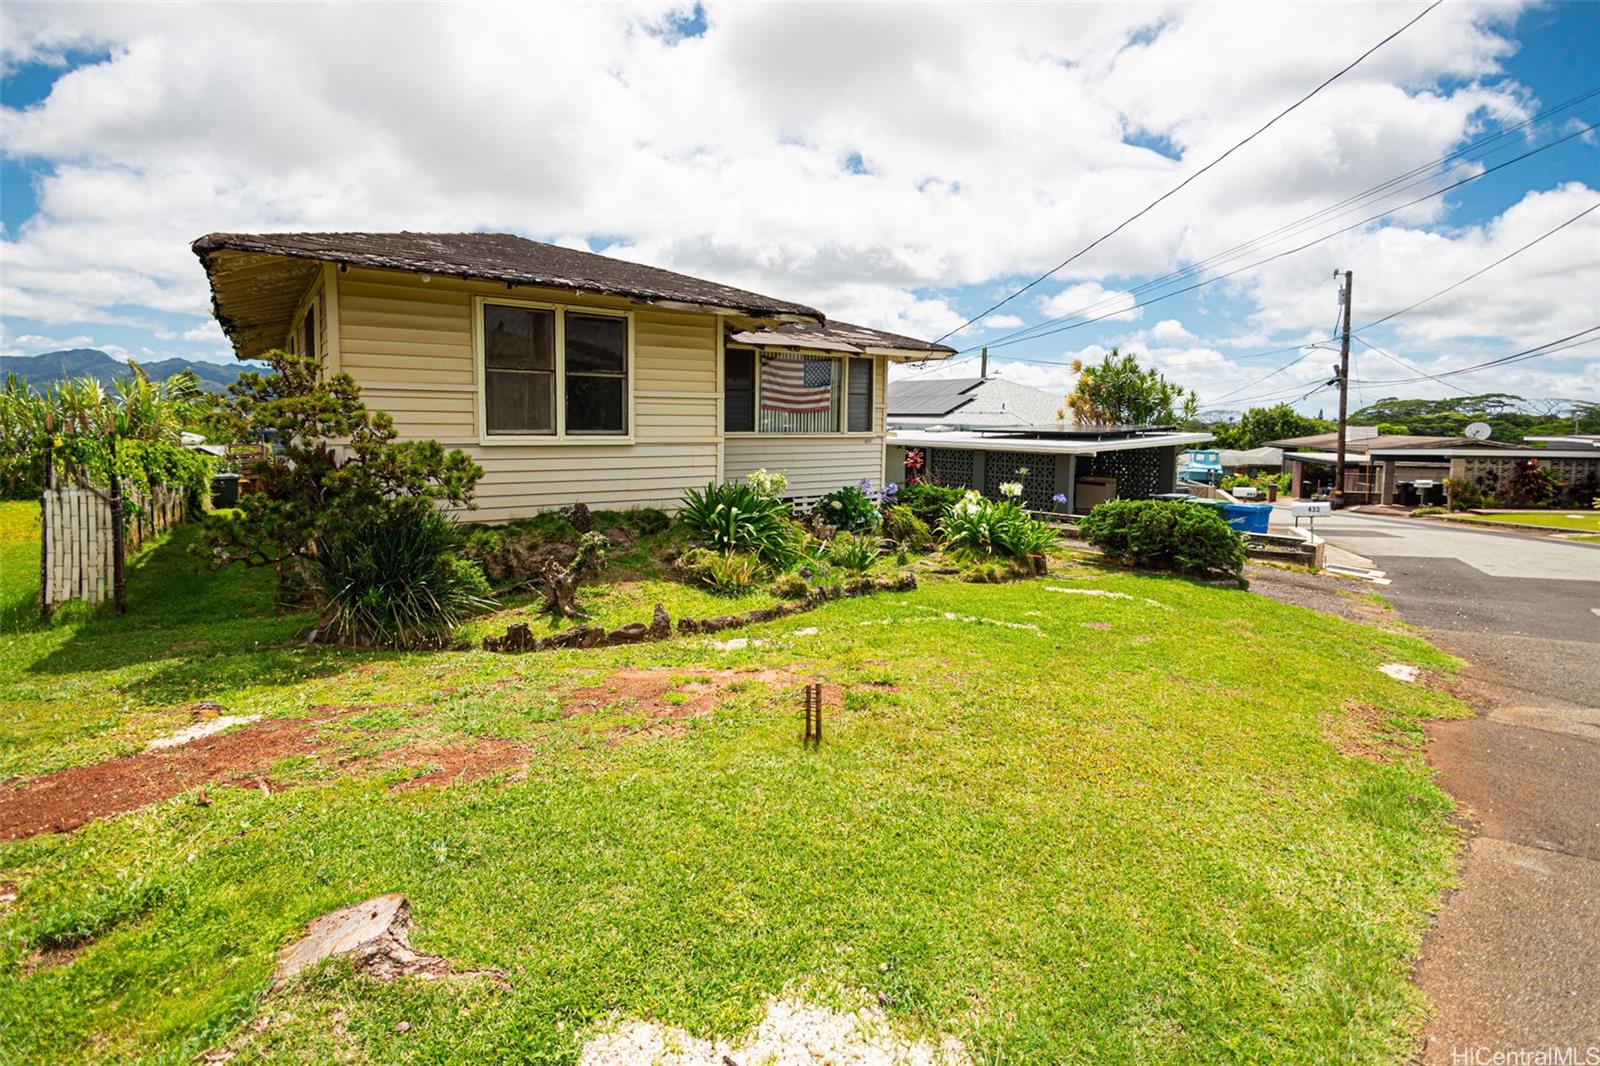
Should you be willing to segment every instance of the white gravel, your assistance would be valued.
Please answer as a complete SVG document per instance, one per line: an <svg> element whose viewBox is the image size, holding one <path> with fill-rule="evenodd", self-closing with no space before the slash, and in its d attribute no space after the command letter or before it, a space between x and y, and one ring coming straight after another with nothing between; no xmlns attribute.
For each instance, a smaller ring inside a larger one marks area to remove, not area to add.
<svg viewBox="0 0 1600 1066"><path fill-rule="evenodd" d="M808 1066L820 1062L839 1066L970 1066L973 1060L959 1041L948 1037L937 1045L896 1036L881 1011L869 1007L847 1014L783 999L772 999L763 1020L751 1034L736 1042L699 1040L681 1029L635 1020L618 1021L583 1045L578 1066L725 1066L729 1062L742 1066Z"/></svg>
<svg viewBox="0 0 1600 1066"><path fill-rule="evenodd" d="M1420 669L1413 665L1398 663L1386 663L1379 667L1380 671L1392 678L1399 681L1409 683L1415 683L1420 675Z"/></svg>

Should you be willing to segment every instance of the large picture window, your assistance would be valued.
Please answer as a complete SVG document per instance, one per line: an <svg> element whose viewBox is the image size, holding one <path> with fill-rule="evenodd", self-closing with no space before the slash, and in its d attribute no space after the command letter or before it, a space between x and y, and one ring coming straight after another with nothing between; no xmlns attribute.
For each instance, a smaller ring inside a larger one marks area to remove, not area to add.
<svg viewBox="0 0 1600 1066"><path fill-rule="evenodd" d="M836 432L840 429L841 391L839 360L833 358L783 354L761 354L758 384L757 431L763 433L803 433Z"/></svg>
<svg viewBox="0 0 1600 1066"><path fill-rule="evenodd" d="M628 436L630 423L631 321L628 316L483 301L480 306L483 368L484 434L505 437Z"/></svg>

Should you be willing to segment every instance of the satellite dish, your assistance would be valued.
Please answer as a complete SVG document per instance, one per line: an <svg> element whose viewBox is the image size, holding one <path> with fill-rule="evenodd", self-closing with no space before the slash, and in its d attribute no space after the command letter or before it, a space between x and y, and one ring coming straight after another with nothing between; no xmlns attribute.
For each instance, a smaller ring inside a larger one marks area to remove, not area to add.
<svg viewBox="0 0 1600 1066"><path fill-rule="evenodd" d="M1488 424L1480 421L1469 424L1466 428L1465 433L1468 438L1475 440L1484 440L1490 438L1492 431L1492 427Z"/></svg>

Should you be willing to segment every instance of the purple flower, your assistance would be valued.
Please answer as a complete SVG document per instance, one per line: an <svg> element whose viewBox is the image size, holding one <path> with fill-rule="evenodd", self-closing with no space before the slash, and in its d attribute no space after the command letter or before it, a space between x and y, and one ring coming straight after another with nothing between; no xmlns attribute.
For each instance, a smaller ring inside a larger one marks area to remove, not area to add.
<svg viewBox="0 0 1600 1066"><path fill-rule="evenodd" d="M1068 503L1068 499L1066 495L1062 493L1057 493L1052 496L1052 502L1057 505L1064 506Z"/></svg>
<svg viewBox="0 0 1600 1066"><path fill-rule="evenodd" d="M872 486L870 479L863 478L858 484L858 486L863 493L870 494Z"/></svg>
<svg viewBox="0 0 1600 1066"><path fill-rule="evenodd" d="M897 483L889 482L884 487L883 494L886 499L891 499L897 496L899 491L899 487Z"/></svg>

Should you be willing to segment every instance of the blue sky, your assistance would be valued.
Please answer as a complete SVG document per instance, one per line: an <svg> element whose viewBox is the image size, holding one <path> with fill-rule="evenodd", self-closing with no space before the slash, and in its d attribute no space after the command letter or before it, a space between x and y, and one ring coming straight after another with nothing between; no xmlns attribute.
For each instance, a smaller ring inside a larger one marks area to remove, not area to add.
<svg viewBox="0 0 1600 1066"><path fill-rule="evenodd" d="M8 355L86 344L126 357L227 358L188 241L217 229L497 229L623 255L814 304L833 316L933 338L955 327L1153 198L1421 9L1415 4L1260 9L1229 6L936 9L667 5L659 9L497 9L494 38L464 30L445 8L212 7L190 18L163 7L72 8L10 4L0 17L1 340ZM1600 202L1600 147L1589 133L1398 216L1250 272L1108 319L1006 346L1008 334L1116 295L1312 212L1599 86L1600 4L1444 5L1298 112L1082 261L953 339L963 349L993 342L992 365L1016 380L1064 391L1073 359L1128 346L1215 405L1284 398L1314 411L1326 395L1294 392L1323 374L1323 353L1261 380L1302 353L1259 354L1327 336L1335 316L1334 268L1353 268L1358 325L1439 290ZM1405 364L1436 376L1600 323L1600 213L1593 214L1457 291L1363 335ZM1493 371L1386 387L1384 380L1420 376L1358 344L1358 394L1446 395L1457 389L1600 399L1597 344ZM1600 96L1502 142L1480 165L1492 165L1600 120ZM526 46L547 36L553 19L587 45L528 64ZM784 54L806 54L805 70L773 61ZM427 52L430 62L394 64L389 58ZM968 373L964 363L923 372Z"/></svg>

